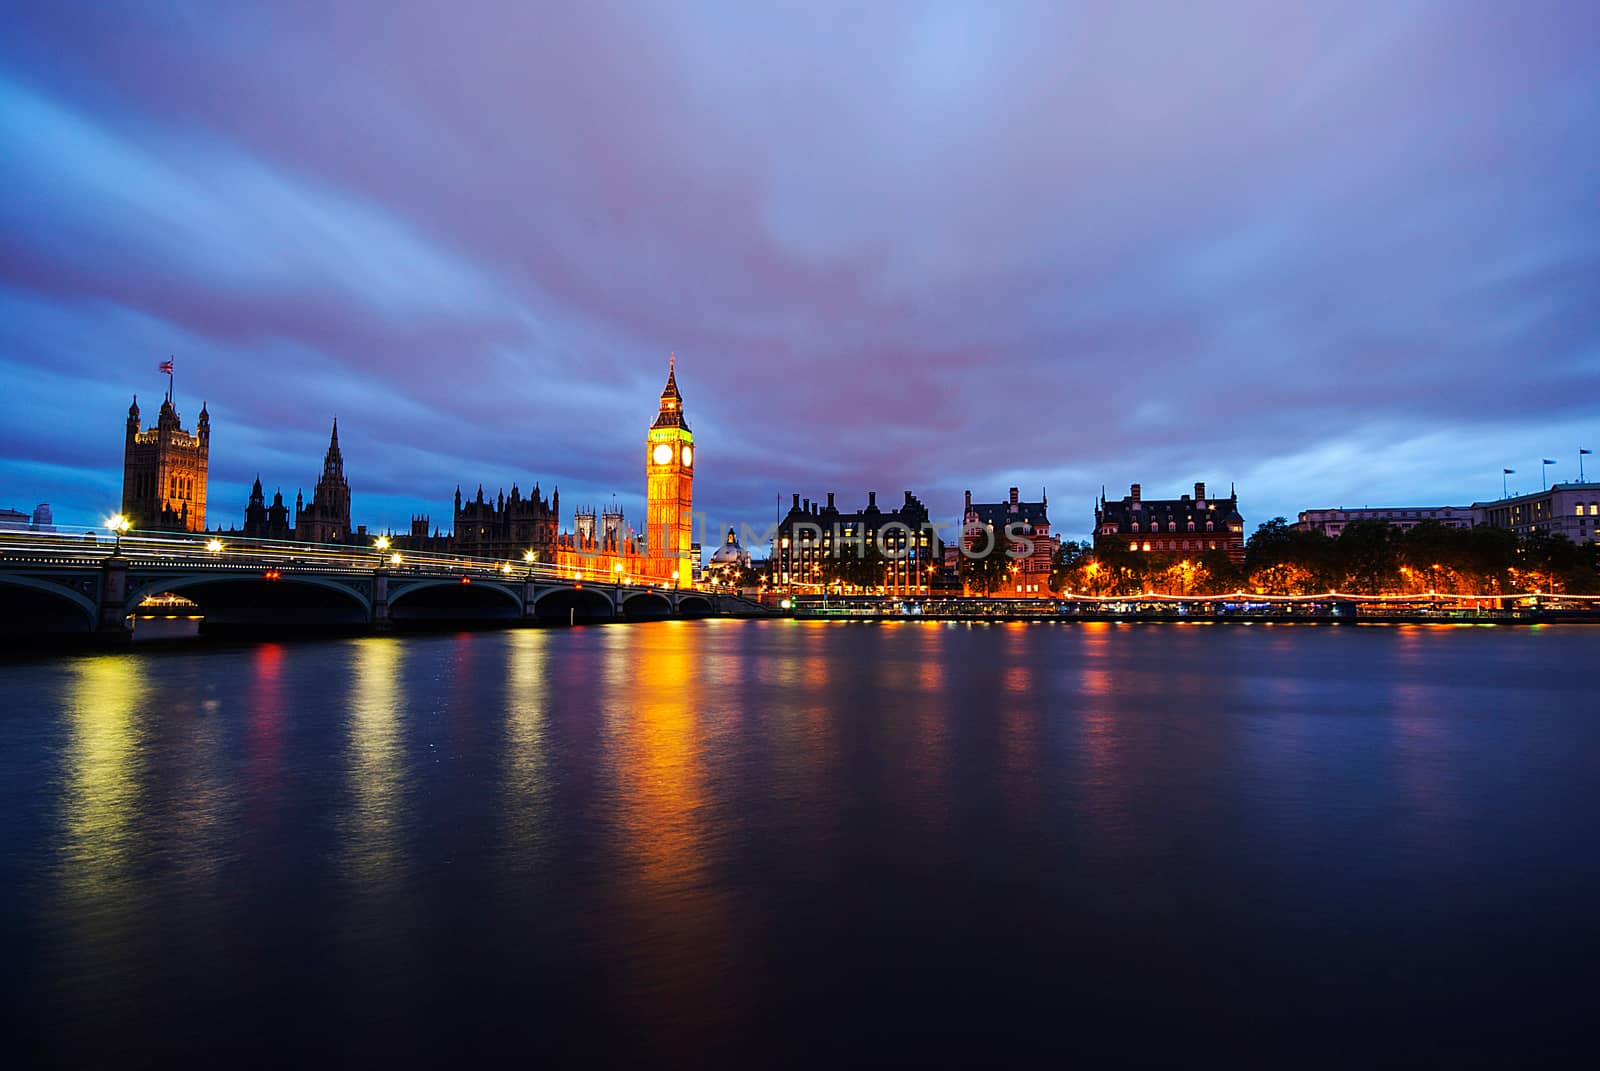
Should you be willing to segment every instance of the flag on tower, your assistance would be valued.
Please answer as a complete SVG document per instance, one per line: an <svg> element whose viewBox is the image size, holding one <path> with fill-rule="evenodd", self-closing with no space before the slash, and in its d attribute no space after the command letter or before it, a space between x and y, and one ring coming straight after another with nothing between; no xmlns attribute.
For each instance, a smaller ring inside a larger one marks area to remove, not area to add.
<svg viewBox="0 0 1600 1071"><path fill-rule="evenodd" d="M173 374L173 360L169 359L161 362L159 366L158 371L163 374Z"/></svg>
<svg viewBox="0 0 1600 1071"><path fill-rule="evenodd" d="M1585 448L1580 448L1579 452L1581 456L1582 455L1587 455L1592 454L1592 450Z"/></svg>
<svg viewBox="0 0 1600 1071"><path fill-rule="evenodd" d="M1545 465L1556 464L1557 461L1550 459L1542 459L1542 464Z"/></svg>
<svg viewBox="0 0 1600 1071"><path fill-rule="evenodd" d="M1509 468L1504 468L1503 473L1507 475L1514 474L1516 470Z"/></svg>

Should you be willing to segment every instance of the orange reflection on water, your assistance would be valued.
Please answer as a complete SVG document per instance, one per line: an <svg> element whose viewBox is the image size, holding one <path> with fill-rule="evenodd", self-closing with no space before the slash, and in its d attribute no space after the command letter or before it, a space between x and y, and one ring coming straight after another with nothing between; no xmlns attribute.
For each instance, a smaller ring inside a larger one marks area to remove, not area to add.
<svg viewBox="0 0 1600 1071"><path fill-rule="evenodd" d="M629 637L614 629L615 643L609 645L607 675L614 690L608 717L624 839L643 879L652 884L680 883L698 871L700 832L698 822L704 787L696 731L697 678L693 668L694 648L687 640L687 630L667 626Z"/></svg>
<svg viewBox="0 0 1600 1071"><path fill-rule="evenodd" d="M703 724L701 679L696 660L702 630L683 622L664 622L615 632L615 640L606 643L606 708L607 764L615 783L615 835L619 858L610 891L617 899L616 910L608 914L607 925L624 931L635 952L628 964L630 989L675 1007L671 1019L717 1023L724 1004L716 961L704 951L725 942L727 893L709 869L710 829L705 748L716 746L716 734L733 730L733 719L722 725ZM674 1023L638 1024L647 1033L673 1030Z"/></svg>

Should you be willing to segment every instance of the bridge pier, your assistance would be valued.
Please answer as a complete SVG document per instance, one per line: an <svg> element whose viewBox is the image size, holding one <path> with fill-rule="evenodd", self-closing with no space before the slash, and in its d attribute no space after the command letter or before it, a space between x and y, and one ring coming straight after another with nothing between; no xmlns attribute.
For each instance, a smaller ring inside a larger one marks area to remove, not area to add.
<svg viewBox="0 0 1600 1071"><path fill-rule="evenodd" d="M388 586L389 574L387 570L379 568L374 571L372 602L372 615L371 622L373 630L377 632L385 632L391 628L392 622L389 614L388 597Z"/></svg>
<svg viewBox="0 0 1600 1071"><path fill-rule="evenodd" d="M97 633L113 641L130 638L131 634L127 624L127 589L128 560L114 553L102 561Z"/></svg>

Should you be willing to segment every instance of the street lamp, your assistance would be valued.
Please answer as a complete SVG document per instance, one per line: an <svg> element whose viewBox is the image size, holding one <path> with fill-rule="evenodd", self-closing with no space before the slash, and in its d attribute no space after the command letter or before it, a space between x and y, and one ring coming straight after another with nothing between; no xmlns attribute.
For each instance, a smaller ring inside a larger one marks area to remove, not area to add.
<svg viewBox="0 0 1600 1071"><path fill-rule="evenodd" d="M212 554L220 554L224 548L224 546L220 539L212 538L207 541L205 545L205 549Z"/></svg>
<svg viewBox="0 0 1600 1071"><path fill-rule="evenodd" d="M397 566L401 564L402 560L402 555L397 552L390 554L389 563L392 566Z"/></svg>
<svg viewBox="0 0 1600 1071"><path fill-rule="evenodd" d="M120 553L120 541L123 534L131 529L131 523L125 515L119 513L107 519L106 525L115 535L114 553Z"/></svg>

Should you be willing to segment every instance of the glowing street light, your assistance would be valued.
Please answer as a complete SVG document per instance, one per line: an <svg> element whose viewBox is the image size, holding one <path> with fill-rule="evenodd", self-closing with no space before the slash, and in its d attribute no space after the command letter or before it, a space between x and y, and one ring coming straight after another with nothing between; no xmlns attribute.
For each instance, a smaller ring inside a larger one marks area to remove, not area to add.
<svg viewBox="0 0 1600 1071"><path fill-rule="evenodd" d="M205 549L212 554L220 554L224 548L224 546L220 539L212 538L207 541L205 545Z"/></svg>
<svg viewBox="0 0 1600 1071"><path fill-rule="evenodd" d="M131 529L131 521L124 515L119 513L107 519L105 526L115 534L114 553L120 553L120 541L123 534Z"/></svg>
<svg viewBox="0 0 1600 1071"><path fill-rule="evenodd" d="M389 563L392 566L397 566L401 564L402 560L402 555L397 552L390 554Z"/></svg>

